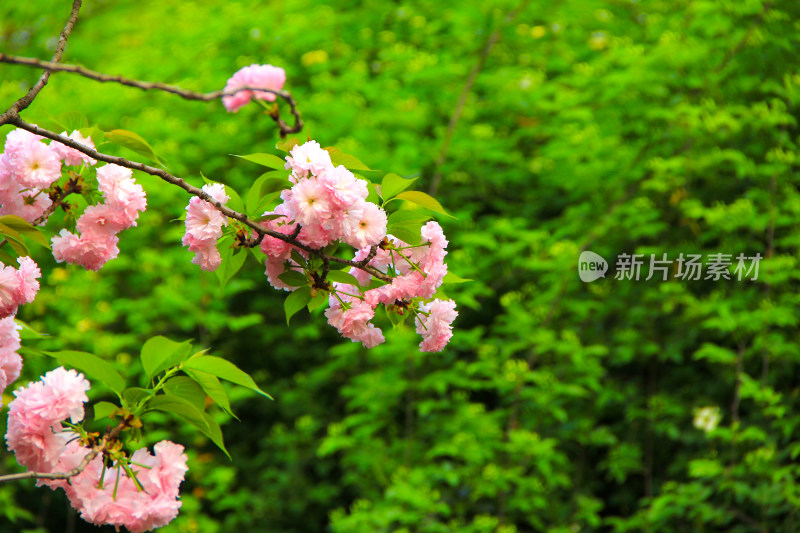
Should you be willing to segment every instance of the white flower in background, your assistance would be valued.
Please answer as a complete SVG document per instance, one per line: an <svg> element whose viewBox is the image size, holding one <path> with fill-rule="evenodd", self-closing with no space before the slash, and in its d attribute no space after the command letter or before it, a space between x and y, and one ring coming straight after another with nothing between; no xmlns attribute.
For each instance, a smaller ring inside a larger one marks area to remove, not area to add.
<svg viewBox="0 0 800 533"><path fill-rule="evenodd" d="M694 416L693 423L694 427L705 432L710 432L717 428L721 419L721 413L719 407L713 406L707 406L709 407L696 408L694 411Z"/></svg>

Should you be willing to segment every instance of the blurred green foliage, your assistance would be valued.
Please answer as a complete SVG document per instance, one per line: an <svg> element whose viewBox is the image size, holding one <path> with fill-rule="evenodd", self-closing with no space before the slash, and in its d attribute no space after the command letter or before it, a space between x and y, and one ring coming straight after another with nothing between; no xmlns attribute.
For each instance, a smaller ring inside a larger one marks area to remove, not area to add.
<svg viewBox="0 0 800 533"><path fill-rule="evenodd" d="M412 330L391 330L386 344L368 352L339 338L321 317L299 316L285 328L281 293L270 289L254 260L220 293L216 277L201 274L180 242L185 194L142 174L150 208L120 240L121 255L96 274L54 263L42 253L43 289L21 317L52 336L35 347L89 350L134 376L141 342L155 334L194 339L249 371L276 402L231 389L239 423L220 414L233 463L184 426L150 433L148 439L172 438L191 449L181 516L164 531L374 532L653 531L797 531L800 430L798 311L800 185L797 118L800 110L800 4L792 0L570 0L527 3L512 23L503 22L516 1L410 2L179 2L87 0L64 60L104 72L206 91L221 88L234 70L254 62L282 65L307 124L303 134L353 154L371 167L419 178L417 188L428 187L459 94L493 31L500 36L468 95L445 162L438 198L458 219L441 221L451 241L450 270L475 281L448 290L461 306L454 341L442 354L420 355ZM276 128L254 105L229 116L218 102L203 104L57 73L24 117L44 125L61 113L79 110L104 129L125 128L145 137L174 173L200 185L200 173L244 191L259 173L231 153L275 152ZM758 281L579 281L576 262L583 248L613 260L619 253L762 253ZM39 0L0 7L0 52L48 58L69 8L65 1ZM61 495L20 483L0 487L2 530L97 531L73 518ZM12 103L40 74L28 68L0 64L0 108ZM721 419L717 428L693 424L699 408L718 408ZM28 356L23 380L35 378L49 362ZM18 469L8 456L3 468Z"/></svg>

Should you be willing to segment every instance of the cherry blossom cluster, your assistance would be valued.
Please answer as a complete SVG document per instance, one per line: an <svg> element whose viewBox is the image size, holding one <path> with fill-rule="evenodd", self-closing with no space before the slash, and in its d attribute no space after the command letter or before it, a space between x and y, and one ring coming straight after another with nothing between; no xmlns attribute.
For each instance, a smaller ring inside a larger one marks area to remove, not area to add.
<svg viewBox="0 0 800 533"><path fill-rule="evenodd" d="M270 65L264 65L252 64L239 70L228 80L224 89L227 93L245 87L255 87L278 91L282 89L286 79L286 75L284 69ZM260 91L241 90L232 95L224 96L222 100L225 107L229 112L236 112L253 98L270 101L276 101L276 96L272 93Z"/></svg>
<svg viewBox="0 0 800 533"><path fill-rule="evenodd" d="M98 270L109 260L117 257L119 250L117 246L119 239L116 234L136 224L139 214L146 209L146 198L144 190L132 177L132 170L113 164L108 164L97 169L98 188L103 193L104 203L87 207L76 223L79 236L64 229L52 239L52 248L55 259L59 262L66 261L73 264L78 264L90 270Z"/></svg>
<svg viewBox="0 0 800 533"><path fill-rule="evenodd" d="M42 275L36 263L29 257L18 257L19 269L0 263L0 319L15 315L19 306L33 301L40 287L38 280Z"/></svg>
<svg viewBox="0 0 800 533"><path fill-rule="evenodd" d="M17 128L7 135L4 150L0 157L0 215L17 215L31 223L44 215L52 203L48 195L44 191L60 178L62 169L62 162L69 167L83 164L94 165L96 161L74 149L57 142L45 143L42 137ZM75 130L69 138L94 149L91 139L85 138Z"/></svg>
<svg viewBox="0 0 800 533"><path fill-rule="evenodd" d="M22 359L18 352L21 345L19 330L22 328L15 322L13 317L8 317L0 320L0 396L4 392L7 387L19 377L22 367ZM0 401L0 406L2 405L2 401Z"/></svg>
<svg viewBox="0 0 800 533"><path fill-rule="evenodd" d="M287 157L286 169L291 171L289 179L293 186L280 194L283 202L272 211L264 214L269 218L263 225L269 229L291 236L298 228L297 241L311 248L319 249L338 241L343 241L357 248L367 247L378 244L386 235L387 217L383 209L366 199L368 195L368 183L364 180L358 179L344 166L334 166L329 153L315 141L309 141L304 144L295 146ZM298 270L299 266L291 257L291 253L295 248L284 241L266 235L259 246L266 256L266 273L270 284L279 289L293 290L278 278L287 268Z"/></svg>
<svg viewBox="0 0 800 533"><path fill-rule="evenodd" d="M195 253L192 262L207 271L215 271L221 263L221 257L217 247L218 240L222 235L222 227L228 223L227 218L212 205L198 197L192 197L186 209L187 213L185 223L186 230L181 243ZM229 199L223 184L214 183L205 185L202 190L218 202L225 204Z"/></svg>
<svg viewBox="0 0 800 533"><path fill-rule="evenodd" d="M71 503L84 520L98 525L105 524L125 527L135 533L163 526L176 517L181 504L179 498L179 487L187 470L187 457L182 446L168 441L161 441L154 446L154 455L143 448L135 451L126 462L119 459L107 464L99 454L77 475L67 480L38 480L38 484L65 491ZM83 444L78 433L63 427L68 418L74 425L84 418L84 405L90 385L81 373L60 367L49 372L38 381L15 391L15 398L9 405L8 428L6 438L9 450L14 452L19 463L31 470L42 473L65 473L77 468L92 450Z"/></svg>
<svg viewBox="0 0 800 533"><path fill-rule="evenodd" d="M412 246L390 235L383 241L367 264L379 271L393 276L391 283L370 289L363 289L371 285L373 276L364 270L354 267L349 271L358 281L358 286L334 282L329 302L330 306L325 313L328 320L345 338L362 342L365 347L372 347L385 341L382 332L371 323L378 305L383 304L392 312L402 315L412 313L415 317L416 331L424 337L419 348L425 352L440 352L452 337L451 325L457 316L454 301L435 299L427 303L422 303L433 298L448 271L444 260L448 243L438 222L429 221L421 229L421 244ZM354 257L355 261L367 260L372 250L366 246L357 251Z"/></svg>

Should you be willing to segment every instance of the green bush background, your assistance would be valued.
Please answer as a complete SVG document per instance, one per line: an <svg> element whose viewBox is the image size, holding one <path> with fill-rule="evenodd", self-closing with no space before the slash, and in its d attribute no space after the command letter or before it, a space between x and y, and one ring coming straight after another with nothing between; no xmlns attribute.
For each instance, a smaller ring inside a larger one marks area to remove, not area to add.
<svg viewBox="0 0 800 533"><path fill-rule="evenodd" d="M477 76L454 131L437 196L458 220L441 220L450 241L449 269L475 281L448 290L460 305L455 337L443 354L418 354L413 330L389 330L387 343L369 352L343 340L320 317L298 316L290 329L284 324L281 293L268 287L260 265L251 260L221 295L216 277L199 272L180 243L185 194L140 173L150 207L137 226L121 235L121 255L96 274L56 263L41 249L36 257L45 272L42 291L20 316L52 337L32 346L89 350L136 377L141 342L155 334L194 339L251 372L276 402L233 391L239 422L221 417L233 463L188 427L169 424L149 433L148 442L168 437L188 446L190 462L180 516L164 532L241 532L795 531L799 528L800 342L797 338L800 230L798 123L800 102L800 4L792 0L617 0L409 2L367 1L195 2L87 0L64 59L103 72L207 91L219 89L235 69L256 62L283 66L307 124L302 134L355 155L371 167L419 178L418 188L429 188L459 95L493 32L500 36ZM125 128L146 137L174 173L200 186L200 172L244 192L260 171L228 154L275 152L275 125L253 105L229 115L218 102L204 104L58 73L23 117L42 124L63 113L78 110L103 129ZM620 253L762 254L758 281L602 280L585 285L577 277L577 256L587 248L613 260ZM0 6L0 52L48 58L70 7L65 0L37 0ZM0 531L98 531L72 515L62 495L28 483L0 486ZM0 64L0 108L9 106L40 74L30 68ZM697 408L719 407L722 421L709 433L692 425ZM35 378L52 363L30 355L21 382ZM7 452L1 468L19 471Z"/></svg>

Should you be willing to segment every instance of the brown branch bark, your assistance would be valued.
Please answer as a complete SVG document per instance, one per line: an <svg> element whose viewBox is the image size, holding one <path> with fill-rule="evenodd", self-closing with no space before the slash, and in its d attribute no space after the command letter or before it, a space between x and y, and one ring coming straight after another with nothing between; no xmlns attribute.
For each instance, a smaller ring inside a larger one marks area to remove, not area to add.
<svg viewBox="0 0 800 533"><path fill-rule="evenodd" d="M98 443L93 446L91 450L76 467L66 472L59 473L41 472L30 471L19 473L0 476L0 483L28 479L61 480L70 478L79 475L88 466L91 461L106 450L111 444L115 443L121 431L129 426L127 420L123 419L116 427L106 433Z"/></svg>
<svg viewBox="0 0 800 533"><path fill-rule="evenodd" d="M136 80L117 75L109 75L90 70L80 65L63 64L45 61L34 58L15 56L0 53L0 62L46 69L46 73L55 72L65 72L77 74L95 81L107 83L115 83L143 90L157 90L176 95L187 100L207 102L248 90L270 93L282 99L289 105L290 111L294 119L294 124L290 126L282 120L277 113L269 115L279 126L281 138L288 134L300 132L304 126L293 96L287 91L279 91L257 87L245 86L232 91L219 90L205 93L197 92L158 82L151 82Z"/></svg>
<svg viewBox="0 0 800 533"><path fill-rule="evenodd" d="M303 244L296 239L297 235L287 235L265 228L245 215L230 208L217 201L201 189L194 186L164 170L120 157L105 154L76 142L69 138L26 122L17 115L7 118L7 123L11 124L30 132L56 141L71 147L97 160L118 165L133 170L138 170L155 176L173 185L177 186L209 203L226 216L242 223L261 235L267 235L284 241L316 257L326 258L330 261L358 268L385 282L391 282L392 278L372 267L353 260L349 260L326 254L321 250L315 249Z"/></svg>

